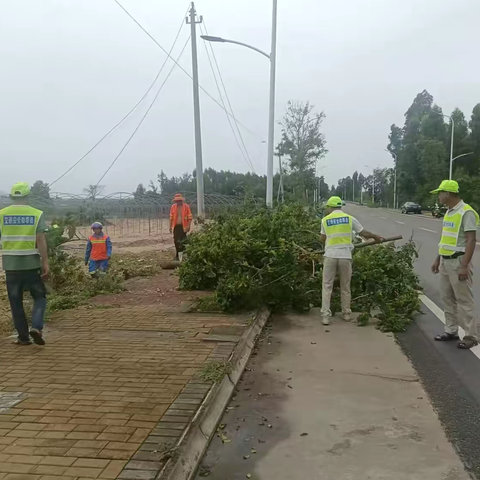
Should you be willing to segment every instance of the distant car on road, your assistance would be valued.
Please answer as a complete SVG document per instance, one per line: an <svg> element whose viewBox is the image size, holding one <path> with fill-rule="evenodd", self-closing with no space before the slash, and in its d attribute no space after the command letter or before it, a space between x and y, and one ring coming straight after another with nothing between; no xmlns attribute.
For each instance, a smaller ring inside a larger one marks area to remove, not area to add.
<svg viewBox="0 0 480 480"><path fill-rule="evenodd" d="M420 214L422 213L422 209L420 205L416 203L412 202L407 202L401 206L401 212L404 214L412 213L416 214Z"/></svg>

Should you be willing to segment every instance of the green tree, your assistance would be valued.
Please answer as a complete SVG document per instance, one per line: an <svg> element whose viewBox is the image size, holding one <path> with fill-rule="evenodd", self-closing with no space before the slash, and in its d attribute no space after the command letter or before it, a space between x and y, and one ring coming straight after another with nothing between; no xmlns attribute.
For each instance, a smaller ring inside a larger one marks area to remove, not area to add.
<svg viewBox="0 0 480 480"><path fill-rule="evenodd" d="M477 174L479 173L480 163L480 103L478 103L473 109L469 125L471 132L469 140L469 145L474 154L472 162L473 164L473 168Z"/></svg>
<svg viewBox="0 0 480 480"><path fill-rule="evenodd" d="M31 190L31 195L39 199L47 200L51 200L50 193L50 188L49 184L42 181L38 180L32 185Z"/></svg>
<svg viewBox="0 0 480 480"><path fill-rule="evenodd" d="M287 159L288 170L291 176L291 182L299 198L307 199L308 191L315 189L315 170L318 161L324 157L327 152L325 147L326 141L321 129L325 116L324 112L314 113L314 106L307 101L306 103L288 101L286 112L282 122L282 139L277 148L279 155Z"/></svg>
<svg viewBox="0 0 480 480"><path fill-rule="evenodd" d="M437 187L443 179L448 178L449 168L449 162L447 153L444 142L434 139L426 138L419 141L419 156L420 166L426 182L421 187L420 194L422 198L416 198L423 203L426 201L425 196L430 191Z"/></svg>

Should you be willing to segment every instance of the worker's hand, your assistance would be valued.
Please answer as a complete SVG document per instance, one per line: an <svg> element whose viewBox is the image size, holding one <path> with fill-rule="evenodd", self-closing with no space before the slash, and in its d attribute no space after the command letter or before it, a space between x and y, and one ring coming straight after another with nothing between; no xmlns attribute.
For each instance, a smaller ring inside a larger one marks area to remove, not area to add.
<svg viewBox="0 0 480 480"><path fill-rule="evenodd" d="M458 273L458 277L460 281L465 281L468 279L469 275L469 271L468 267L465 267L461 266Z"/></svg>
<svg viewBox="0 0 480 480"><path fill-rule="evenodd" d="M437 257L433 264L431 268L431 270L433 274L437 274L439 273L440 259L441 258Z"/></svg>
<svg viewBox="0 0 480 480"><path fill-rule="evenodd" d="M169 233L173 233L171 232L173 231L171 227L169 229Z"/></svg>
<svg viewBox="0 0 480 480"><path fill-rule="evenodd" d="M84 260L86 261L84 262L86 267L88 264L88 260Z"/></svg>
<svg viewBox="0 0 480 480"><path fill-rule="evenodd" d="M378 236L374 236L376 237L374 238L376 242L381 243L385 241L385 238L377 235Z"/></svg>
<svg viewBox="0 0 480 480"><path fill-rule="evenodd" d="M185 233L189 233L190 229L190 226L188 226L184 229Z"/></svg>
<svg viewBox="0 0 480 480"><path fill-rule="evenodd" d="M42 265L42 271L41 278L43 279L47 279L49 275L50 271L48 262L44 262Z"/></svg>

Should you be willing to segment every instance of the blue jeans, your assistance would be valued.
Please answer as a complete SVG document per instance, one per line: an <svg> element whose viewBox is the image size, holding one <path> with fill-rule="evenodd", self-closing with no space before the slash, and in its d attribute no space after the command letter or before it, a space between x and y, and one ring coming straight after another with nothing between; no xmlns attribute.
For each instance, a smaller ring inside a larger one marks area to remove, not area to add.
<svg viewBox="0 0 480 480"><path fill-rule="evenodd" d="M107 270L108 266L108 260L89 260L88 268L89 272L89 273L93 273L97 271L105 272Z"/></svg>
<svg viewBox="0 0 480 480"><path fill-rule="evenodd" d="M38 270L27 270L23 271L6 271L6 284L14 325L18 333L18 337L21 342L29 342L29 332L28 323L23 305L23 294L25 290L29 291L34 301L32 316L32 327L42 332L44 323L44 315L46 308L46 289Z"/></svg>

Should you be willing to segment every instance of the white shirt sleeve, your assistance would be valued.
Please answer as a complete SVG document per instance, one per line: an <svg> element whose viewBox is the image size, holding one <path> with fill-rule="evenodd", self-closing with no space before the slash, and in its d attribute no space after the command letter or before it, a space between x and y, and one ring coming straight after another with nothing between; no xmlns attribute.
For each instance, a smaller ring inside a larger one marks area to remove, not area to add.
<svg viewBox="0 0 480 480"><path fill-rule="evenodd" d="M352 225L353 231L357 233L361 233L364 229L363 227L358 220L354 217L352 217Z"/></svg>
<svg viewBox="0 0 480 480"><path fill-rule="evenodd" d="M477 230L476 219L475 214L471 211L466 211L463 217L463 223L464 231L466 232L471 231L475 231Z"/></svg>

